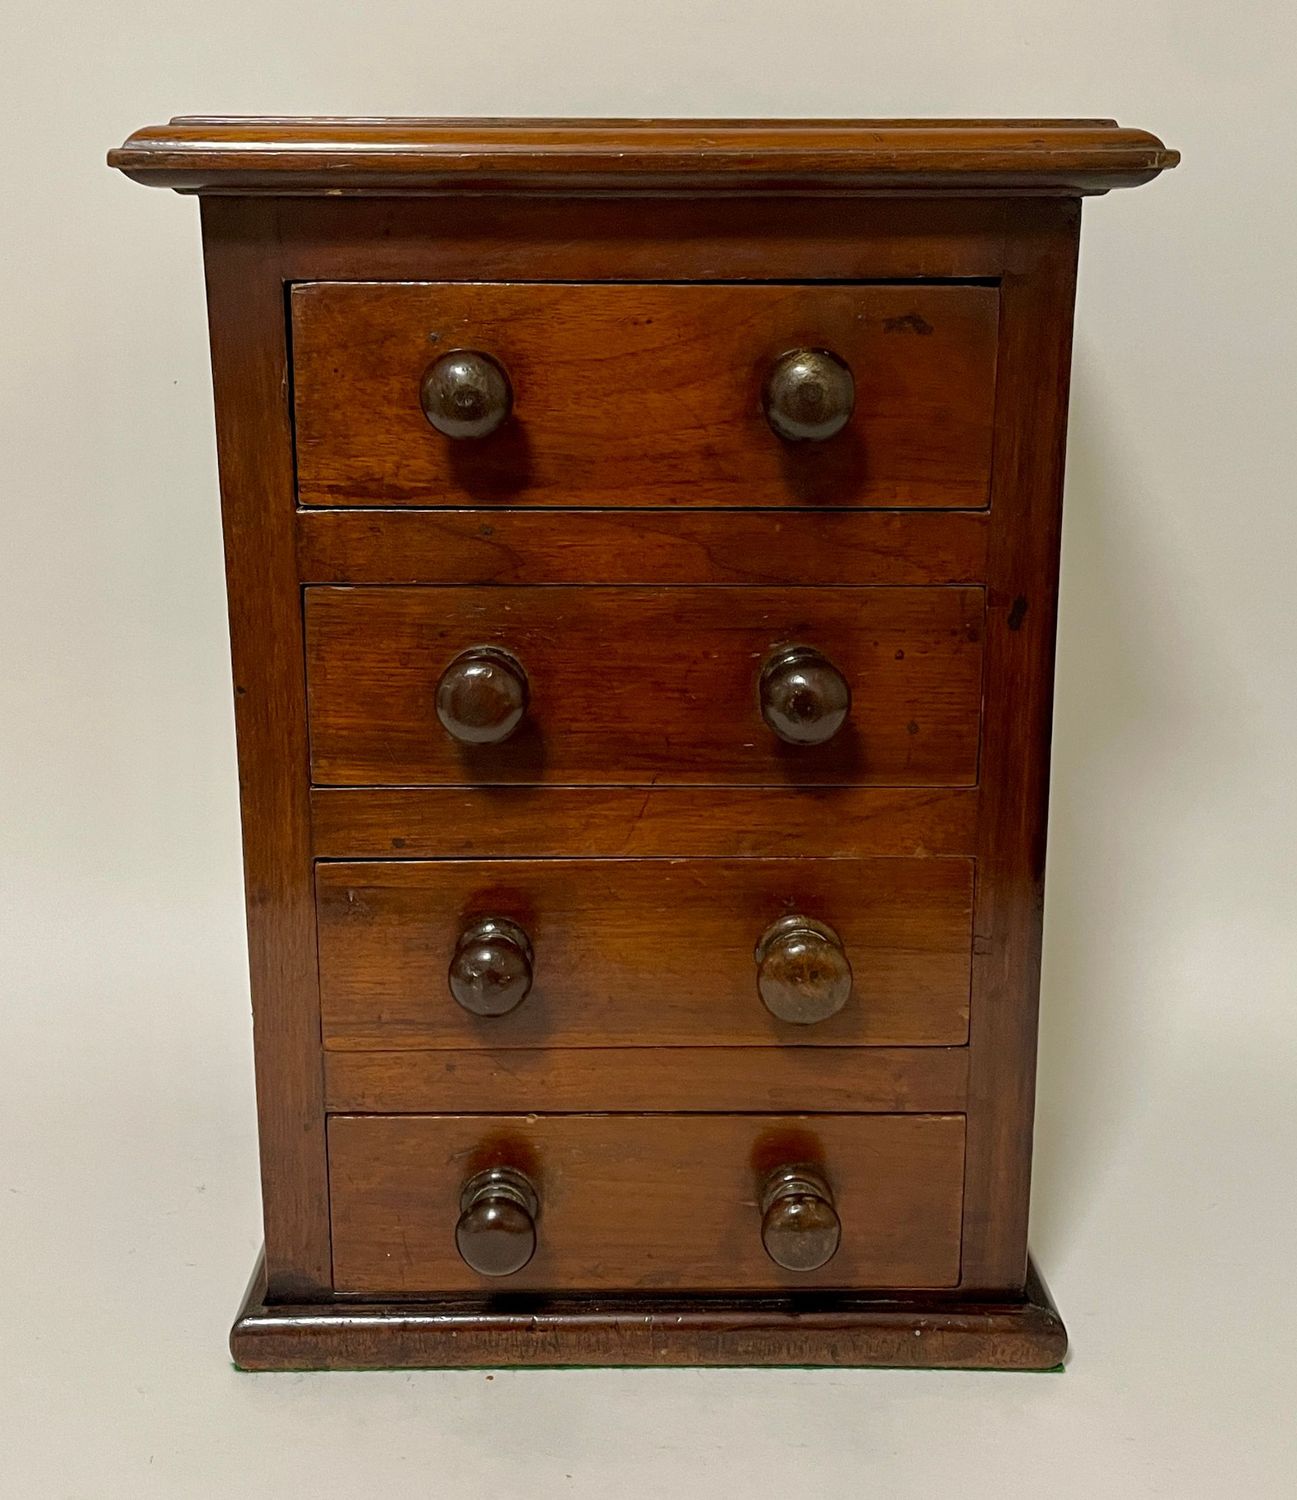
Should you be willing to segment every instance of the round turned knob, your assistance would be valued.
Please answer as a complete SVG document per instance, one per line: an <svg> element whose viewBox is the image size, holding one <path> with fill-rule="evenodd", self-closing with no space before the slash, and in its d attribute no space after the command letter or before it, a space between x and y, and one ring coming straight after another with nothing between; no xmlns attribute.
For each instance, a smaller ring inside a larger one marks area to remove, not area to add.
<svg viewBox="0 0 1297 1500"><path fill-rule="evenodd" d="M851 707L851 690L846 678L822 653L810 647L793 646L776 653L763 667L759 687L761 713L768 727L785 743L802 746L824 744L842 728Z"/></svg>
<svg viewBox="0 0 1297 1500"><path fill-rule="evenodd" d="M518 727L528 707L529 689L527 675L520 662L508 652L492 646L479 646L464 651L449 664L439 679L436 694L436 711L441 724L454 739L468 745L498 744L509 738Z"/></svg>
<svg viewBox="0 0 1297 1500"><path fill-rule="evenodd" d="M789 441L822 441L834 436L846 425L853 411L855 395L854 382L850 369L838 356L824 349L804 349L786 353L777 360L768 374L764 390L764 409L768 423L778 436Z"/></svg>
<svg viewBox="0 0 1297 1500"><path fill-rule="evenodd" d="M817 1168L801 1165L791 1165L775 1170L766 1181L761 1200L763 1246L772 1260L787 1270L805 1272L816 1270L830 1261L838 1250L841 1236L841 1224L828 1182Z"/></svg>
<svg viewBox="0 0 1297 1500"><path fill-rule="evenodd" d="M795 1024L810 1024L826 1020L841 1010L852 992L852 969L838 934L827 924L798 914L776 920L763 934L755 950L760 998L768 1010L778 1019Z"/></svg>
<svg viewBox="0 0 1297 1500"><path fill-rule="evenodd" d="M486 1017L501 1016L513 1010L525 999L531 988L533 975L533 949L526 932L517 924L506 918L488 917L471 924L460 935L449 968L448 980L451 993L458 1004L471 1013Z"/></svg>
<svg viewBox="0 0 1297 1500"><path fill-rule="evenodd" d="M501 365L489 355L476 350L454 350L440 357L424 372L420 392L421 403L428 422L441 433L452 439L480 439L496 431L509 417L512 407L512 389L507 375Z"/></svg>
<svg viewBox="0 0 1297 1500"><path fill-rule="evenodd" d="M535 1222L539 1212L539 1199L527 1176L511 1167L495 1167L477 1174L465 1183L461 1193L460 1212L455 1233L457 1251L466 1264L483 1276L496 1277L510 1276L526 1266L534 1254L537 1241Z"/></svg>

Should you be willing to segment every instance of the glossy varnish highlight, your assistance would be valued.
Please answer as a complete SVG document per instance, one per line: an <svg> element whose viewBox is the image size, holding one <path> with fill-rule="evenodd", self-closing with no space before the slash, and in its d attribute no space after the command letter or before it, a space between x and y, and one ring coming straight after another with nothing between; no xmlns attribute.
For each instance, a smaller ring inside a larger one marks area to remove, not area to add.
<svg viewBox="0 0 1297 1500"><path fill-rule="evenodd" d="M438 861L322 864L317 868L323 1035L329 1047L391 1047L931 1045L961 1044L967 1036L973 866L963 859L787 860ZM778 1021L759 1000L757 945L772 922L796 911L833 925L855 970L850 999L833 1015L811 1026ZM488 917L505 918L522 926L534 950L534 984L526 999L506 1015L485 1018L466 1012L448 993L447 972L464 927Z"/></svg>
<svg viewBox="0 0 1297 1500"><path fill-rule="evenodd" d="M978 588L782 589L746 588L385 588L306 590L306 642L313 778L318 785L699 784L799 787L823 785L971 785L977 778L983 594ZM517 729L498 743L464 744L438 722L435 687L442 673L466 649L482 643L505 650L525 669L531 704ZM760 688L763 669L780 649L795 643L820 649L849 683L853 707L839 731L821 744L788 744L763 720Z"/></svg>
<svg viewBox="0 0 1297 1500"><path fill-rule="evenodd" d="M1153 135L1103 119L1043 120L745 120L375 119L190 116L140 130L109 161L138 180L184 191L248 193L431 192L472 188L514 193L611 191L620 194L660 191L826 193L945 189L963 192L1091 193L1145 182L1180 160Z"/></svg>
<svg viewBox="0 0 1297 1500"><path fill-rule="evenodd" d="M995 388L997 291L981 286L436 285L357 284L299 285L292 294L295 409L300 500L307 505L439 507L491 503L577 507L978 507L987 504ZM772 430L762 393L783 356L805 344L825 347L854 374L855 405L831 441L790 442ZM420 402L421 382L459 349L500 366L512 390L512 411L485 435L456 437L435 429Z"/></svg>
<svg viewBox="0 0 1297 1500"><path fill-rule="evenodd" d="M686 1291L844 1287L951 1287L958 1277L964 1121L959 1116L907 1115L755 1116L754 1115L334 1116L329 1131L336 1285L341 1292L406 1295L479 1289L483 1282L455 1253L453 1233L465 1180L494 1165L524 1171L539 1195L536 1256L507 1283L513 1290L621 1290ZM831 1184L842 1223L841 1247L832 1260L812 1271L790 1272L770 1259L762 1242L761 1189L771 1171L805 1161L814 1162Z"/></svg>

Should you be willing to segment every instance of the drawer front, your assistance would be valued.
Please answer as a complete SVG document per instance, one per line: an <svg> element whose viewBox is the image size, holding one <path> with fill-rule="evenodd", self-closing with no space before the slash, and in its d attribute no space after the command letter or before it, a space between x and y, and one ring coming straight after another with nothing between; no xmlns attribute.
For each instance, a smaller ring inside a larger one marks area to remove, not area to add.
<svg viewBox="0 0 1297 1500"><path fill-rule="evenodd" d="M984 593L975 587L720 588L476 587L309 588L305 592L308 694L313 779L323 785L452 785L469 783L823 785L970 785L977 779ZM442 726L437 713L437 683L463 652L481 644L502 648L525 674L531 702L519 725L502 743L464 745ZM764 665L791 643L817 649L849 686L852 702L842 728L821 744L786 744L763 718L759 685Z"/></svg>
<svg viewBox="0 0 1297 1500"><path fill-rule="evenodd" d="M966 1040L970 976L972 864L968 859L887 859L613 861L609 860L323 863L317 866L322 1022L327 1046L364 1049L760 1045L960 1045ZM487 1016L466 1008L450 989L451 961L464 962L478 924L491 918L517 924L531 946L521 960L506 932L485 955L474 946L470 958L506 976L485 982L483 1004L514 1008ZM809 938L811 972L791 975L794 996L771 985L790 978L774 943L759 971L756 947L771 925L794 914L828 926L851 971L844 979L828 938ZM762 974L772 1003L784 1008L802 998L810 1015L839 1003L835 1014L796 1022L776 1017L761 997Z"/></svg>
<svg viewBox="0 0 1297 1500"><path fill-rule="evenodd" d="M959 1115L777 1116L612 1115L532 1116L335 1116L328 1124L334 1277L338 1292L404 1296L450 1291L791 1289L796 1287L882 1289L952 1287L959 1277L964 1121ZM535 1192L535 1250L529 1263L507 1275L484 1276L460 1258L456 1235L464 1185L480 1173L502 1167L522 1173ZM789 1270L775 1263L763 1246L762 1199L771 1176L789 1165L812 1165L820 1174L841 1229L837 1252L817 1270Z"/></svg>
<svg viewBox="0 0 1297 1500"><path fill-rule="evenodd" d="M695 506L982 507L988 500L999 294L992 287L912 285L614 285L313 283L296 286L291 303L299 496L305 505L412 505ZM845 427L826 440L789 441L775 434L763 411L763 391L776 361L796 349L828 349L850 368L855 402ZM513 414L488 437L448 437L431 425L420 402L424 374L443 353L466 349L489 355L508 377Z"/></svg>

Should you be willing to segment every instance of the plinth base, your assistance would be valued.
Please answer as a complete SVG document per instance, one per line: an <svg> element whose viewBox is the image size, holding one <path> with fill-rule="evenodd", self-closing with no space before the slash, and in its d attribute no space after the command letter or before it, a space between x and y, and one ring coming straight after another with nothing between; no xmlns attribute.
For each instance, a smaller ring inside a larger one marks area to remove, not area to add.
<svg viewBox="0 0 1297 1500"><path fill-rule="evenodd" d="M305 1304L266 1304L260 1265L230 1336L235 1365L249 1371L350 1369L605 1366L862 1366L1042 1370L1058 1368L1067 1349L1067 1332L1033 1263L1021 1301L959 1300L957 1296L867 1297L850 1294L809 1294L793 1296L544 1296L512 1294L470 1299L455 1297L419 1302L376 1303L347 1299Z"/></svg>

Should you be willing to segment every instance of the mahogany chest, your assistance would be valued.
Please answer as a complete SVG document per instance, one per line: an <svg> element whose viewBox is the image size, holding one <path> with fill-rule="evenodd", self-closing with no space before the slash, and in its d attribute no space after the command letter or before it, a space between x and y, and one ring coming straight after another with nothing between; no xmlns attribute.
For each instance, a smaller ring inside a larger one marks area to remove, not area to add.
<svg viewBox="0 0 1297 1500"><path fill-rule="evenodd" d="M200 195L206 259L240 767L265 1219L265 1256L231 1338L244 1368L627 1363L1057 1365L1066 1337L1026 1251L1060 507L1080 197L1146 181L1178 160L1155 137L1105 121L488 121L186 118L136 133L109 161L136 180Z"/></svg>

